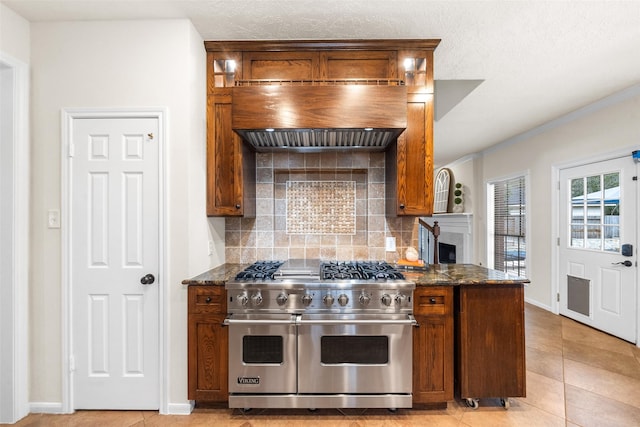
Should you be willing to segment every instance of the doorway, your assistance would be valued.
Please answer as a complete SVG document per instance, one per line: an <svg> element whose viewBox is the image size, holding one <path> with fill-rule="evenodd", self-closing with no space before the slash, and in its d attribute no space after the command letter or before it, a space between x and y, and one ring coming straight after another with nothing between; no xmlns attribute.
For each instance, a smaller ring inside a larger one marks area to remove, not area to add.
<svg viewBox="0 0 640 427"><path fill-rule="evenodd" d="M163 129L161 112L65 112L63 116L64 144L63 167L65 171L63 197L64 250L64 279L67 305L65 316L69 368L71 372L67 382L68 412L78 409L139 409L164 411L165 376L163 334L164 328L163 289L165 285L163 263Z"/></svg>
<svg viewBox="0 0 640 427"><path fill-rule="evenodd" d="M558 256L559 312L563 315L631 342L637 343L638 274L637 259L638 217L638 167L630 153L623 156L565 168L559 170L559 183Z"/></svg>
<svg viewBox="0 0 640 427"><path fill-rule="evenodd" d="M29 336L28 321L29 217L29 149L30 145L28 131L28 66L24 63L0 52L0 344L0 423L14 423L29 413L28 388L28 344Z"/></svg>

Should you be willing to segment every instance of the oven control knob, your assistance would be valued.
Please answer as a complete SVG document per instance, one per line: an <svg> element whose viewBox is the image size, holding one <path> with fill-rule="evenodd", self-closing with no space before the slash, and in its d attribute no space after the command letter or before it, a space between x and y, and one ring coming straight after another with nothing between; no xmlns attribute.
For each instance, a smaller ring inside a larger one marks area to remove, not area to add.
<svg viewBox="0 0 640 427"><path fill-rule="evenodd" d="M252 304L255 306L259 306L261 305L263 301L263 297L262 297L260 292L258 292L251 296Z"/></svg>
<svg viewBox="0 0 640 427"><path fill-rule="evenodd" d="M371 300L371 299L370 295L364 292L360 295L359 300L360 304L364 306L368 306Z"/></svg>
<svg viewBox="0 0 640 427"><path fill-rule="evenodd" d="M338 302L340 306L345 306L348 304L349 300L348 296L345 294L341 294L338 298Z"/></svg>
<svg viewBox="0 0 640 427"><path fill-rule="evenodd" d="M328 307L332 306L334 302L334 298L332 295L328 294L323 297L323 303Z"/></svg>
<svg viewBox="0 0 640 427"><path fill-rule="evenodd" d="M287 302L288 298L286 294L285 293L281 293L276 297L276 301L279 306L282 306Z"/></svg>
<svg viewBox="0 0 640 427"><path fill-rule="evenodd" d="M407 297L405 295L401 294L397 294L395 298L396 305L401 306L405 305Z"/></svg>
<svg viewBox="0 0 640 427"><path fill-rule="evenodd" d="M249 299L247 295L246 294L242 294L237 296L237 300L238 304L242 306L242 307L246 307L248 303Z"/></svg>
<svg viewBox="0 0 640 427"><path fill-rule="evenodd" d="M381 299L382 303L386 306L390 306L392 302L392 297L388 294L384 294Z"/></svg>
<svg viewBox="0 0 640 427"><path fill-rule="evenodd" d="M309 294L305 294L302 298L302 302L304 306L308 306L311 304L312 300L312 296Z"/></svg>

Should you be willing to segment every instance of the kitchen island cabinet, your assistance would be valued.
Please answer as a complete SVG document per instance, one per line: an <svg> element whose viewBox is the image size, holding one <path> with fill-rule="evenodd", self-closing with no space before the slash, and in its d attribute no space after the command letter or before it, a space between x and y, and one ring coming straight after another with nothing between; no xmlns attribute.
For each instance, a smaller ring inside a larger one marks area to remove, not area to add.
<svg viewBox="0 0 640 427"><path fill-rule="evenodd" d="M474 408L478 406L478 398L500 398L502 405L508 408L508 397L526 397L526 381L524 323L524 294L523 285L509 285L460 286L455 288L456 370L456 390L458 395Z"/></svg>
<svg viewBox="0 0 640 427"><path fill-rule="evenodd" d="M226 301L224 287L214 286L190 286L188 290L188 399L193 400L219 402L228 401L228 329L222 326L226 315Z"/></svg>

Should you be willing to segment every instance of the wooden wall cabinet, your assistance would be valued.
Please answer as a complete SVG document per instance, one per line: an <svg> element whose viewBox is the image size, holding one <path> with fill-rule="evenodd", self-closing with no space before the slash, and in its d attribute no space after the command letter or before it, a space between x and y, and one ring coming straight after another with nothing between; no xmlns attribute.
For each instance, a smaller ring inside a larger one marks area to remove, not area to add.
<svg viewBox="0 0 640 427"><path fill-rule="evenodd" d="M241 139L232 129L232 88L241 74L238 70L241 65L241 55L233 52L221 54L207 53L207 85L208 89L207 100L207 216L242 216L250 218L255 217L255 204L256 172L255 153L244 144ZM233 60L233 67L228 63Z"/></svg>
<svg viewBox="0 0 640 427"><path fill-rule="evenodd" d="M435 287L418 287L414 292L414 315L419 325L413 332L413 399L414 407L424 405L430 406L439 404L444 405L454 397L454 371L453 354L454 350L453 311L453 287L449 286Z"/></svg>
<svg viewBox="0 0 640 427"><path fill-rule="evenodd" d="M237 81L262 80L279 80L293 85L302 80L324 85L333 80L357 79L380 80L404 80L407 87L407 128L387 150L386 163L387 216L407 215L412 216L432 215L433 209L433 53L440 40L349 40L317 41L205 41L207 55L208 108L207 115L207 215L212 216L236 216L255 217L255 155L232 129L231 107L234 87Z"/></svg>
<svg viewBox="0 0 640 427"><path fill-rule="evenodd" d="M477 403L474 399L491 398L526 397L525 337L524 324L524 289L521 285L504 285L460 286L456 287L455 304L456 350L456 393L477 408Z"/></svg>
<svg viewBox="0 0 640 427"><path fill-rule="evenodd" d="M228 400L228 329L222 325L226 315L226 301L224 287L220 286L197 286L191 285L188 289L188 400L223 402Z"/></svg>
<svg viewBox="0 0 640 427"><path fill-rule="evenodd" d="M407 128L397 140L395 146L391 146L386 153L386 216L430 216L433 212L433 110L434 106L433 79L433 50L421 50L417 51L398 51L399 68L404 72L404 80L407 87Z"/></svg>

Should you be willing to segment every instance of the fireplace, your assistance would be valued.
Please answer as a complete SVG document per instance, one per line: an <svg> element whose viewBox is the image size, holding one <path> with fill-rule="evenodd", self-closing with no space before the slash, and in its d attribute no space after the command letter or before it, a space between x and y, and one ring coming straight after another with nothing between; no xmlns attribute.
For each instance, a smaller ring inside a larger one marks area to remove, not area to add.
<svg viewBox="0 0 640 427"><path fill-rule="evenodd" d="M422 218L423 221L432 226L435 220L440 227L440 234L438 240L438 262L443 264L448 263L469 264L473 263L473 219L472 214L441 214ZM434 264L434 253L433 236L424 228L420 226L420 256L430 264Z"/></svg>
<svg viewBox="0 0 640 427"><path fill-rule="evenodd" d="M440 264L456 264L456 245L440 242L438 242L438 258Z"/></svg>

